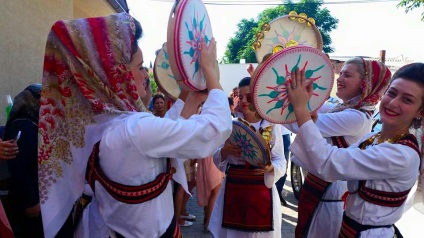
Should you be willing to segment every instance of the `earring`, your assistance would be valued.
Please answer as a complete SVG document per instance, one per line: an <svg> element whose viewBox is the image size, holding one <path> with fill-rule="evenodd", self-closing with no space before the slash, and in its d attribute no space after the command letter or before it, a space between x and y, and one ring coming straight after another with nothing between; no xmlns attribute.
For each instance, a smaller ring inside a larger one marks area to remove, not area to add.
<svg viewBox="0 0 424 238"><path fill-rule="evenodd" d="M413 125L414 129L419 129L421 127L421 123L422 119L423 118L417 117L413 120Z"/></svg>

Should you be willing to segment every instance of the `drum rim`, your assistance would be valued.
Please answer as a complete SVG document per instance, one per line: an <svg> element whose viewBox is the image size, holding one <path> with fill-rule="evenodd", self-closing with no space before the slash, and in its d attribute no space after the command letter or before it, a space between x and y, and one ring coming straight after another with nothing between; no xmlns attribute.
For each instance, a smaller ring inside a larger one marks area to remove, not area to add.
<svg viewBox="0 0 424 238"><path fill-rule="evenodd" d="M158 87L161 91L163 93L170 99L175 102L177 100L178 96L177 97L169 92L165 88L162 84L158 74L157 71L157 62L159 55L163 51L165 46L167 47L167 42L166 42L162 45L164 46L160 49L158 54L155 59L153 67L153 75L156 83ZM171 72L173 75L172 69ZM175 81L177 81L176 78ZM173 76L175 77L174 74ZM179 87L178 83L177 84Z"/></svg>

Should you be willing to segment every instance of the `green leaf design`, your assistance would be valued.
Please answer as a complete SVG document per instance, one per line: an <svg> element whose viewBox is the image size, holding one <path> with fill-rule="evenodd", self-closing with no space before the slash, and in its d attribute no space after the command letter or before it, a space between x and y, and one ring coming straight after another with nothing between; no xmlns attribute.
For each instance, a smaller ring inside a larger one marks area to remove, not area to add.
<svg viewBox="0 0 424 238"><path fill-rule="evenodd" d="M305 75L306 78L308 78L312 77L313 73L323 68L324 66L325 65L321 65L321 66L314 70L306 70Z"/></svg>
<svg viewBox="0 0 424 238"><path fill-rule="evenodd" d="M199 61L196 61L195 64L195 70L193 74L193 79L194 77L194 75L198 72L199 68Z"/></svg>
<svg viewBox="0 0 424 238"><path fill-rule="evenodd" d="M297 69L300 62L301 58L302 55L299 55L297 62L293 67L291 71L292 72L296 70Z"/></svg>
<svg viewBox="0 0 424 238"><path fill-rule="evenodd" d="M321 90L328 90L326 89L328 88L324 87L317 85L319 84L313 83L313 90L317 89L317 88Z"/></svg>
<svg viewBox="0 0 424 238"><path fill-rule="evenodd" d="M276 76L276 82L279 86L280 85L285 83L285 77L283 76L278 75L278 72L277 71L273 66L272 69L274 72Z"/></svg>
<svg viewBox="0 0 424 238"><path fill-rule="evenodd" d="M187 29L189 35L189 39L192 40L194 39L194 36L192 31L190 31L189 27L186 21L185 24L185 25Z"/></svg>
<svg viewBox="0 0 424 238"><path fill-rule="evenodd" d="M276 91L272 91L268 94L263 94L257 95L261 97L262 96L267 96L271 98L274 98L278 96L280 94Z"/></svg>
<svg viewBox="0 0 424 238"><path fill-rule="evenodd" d="M286 116L285 120L287 120L290 115L294 110L294 109L291 103L290 103L287 108L288 112L287 116Z"/></svg>
<svg viewBox="0 0 424 238"><path fill-rule="evenodd" d="M199 25L200 31L203 31L203 24L205 17L205 15L204 15L202 20L200 21Z"/></svg>
<svg viewBox="0 0 424 238"><path fill-rule="evenodd" d="M267 114L273 110L276 109L281 108L283 106L283 102L282 101L278 101L275 105L274 108L269 109L266 113Z"/></svg>

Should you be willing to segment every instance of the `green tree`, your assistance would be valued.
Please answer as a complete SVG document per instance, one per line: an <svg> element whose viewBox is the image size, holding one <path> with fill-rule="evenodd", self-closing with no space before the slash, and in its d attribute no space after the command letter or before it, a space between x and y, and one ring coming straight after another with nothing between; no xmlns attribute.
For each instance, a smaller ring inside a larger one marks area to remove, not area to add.
<svg viewBox="0 0 424 238"><path fill-rule="evenodd" d="M266 9L260 13L256 20L252 19L242 19L238 25L238 31L236 32L234 37L230 38L225 55L222 61L225 63L238 63L240 59L246 59L246 62L251 63L255 63L257 62L254 50L253 50L252 45L255 39L255 34L260 31L260 27L266 22L269 22L278 17L285 15L294 10L298 13L306 13L310 17L315 19L317 28L320 30L323 41L323 51L327 53L333 52L334 50L331 46L332 41L329 34L332 30L337 28L338 19L332 17L328 9L326 8L321 9L322 1L314 0L302 0L300 3L294 3L288 0L285 4L275 7Z"/></svg>
<svg viewBox="0 0 424 238"><path fill-rule="evenodd" d="M249 19L242 19L240 23L239 22L237 26L239 31L236 32L234 37L230 38L229 42L227 45L227 49L225 53L225 56L223 60L224 63L238 63L240 59L246 59L245 52L250 48L253 41L255 32L251 30L258 26L256 21L253 18ZM252 62L248 60L247 62Z"/></svg>
<svg viewBox="0 0 424 238"><path fill-rule="evenodd" d="M157 85L153 75L153 72L149 72L149 76L152 89L152 95L155 95L157 91L158 86Z"/></svg>
<svg viewBox="0 0 424 238"><path fill-rule="evenodd" d="M396 6L399 7L405 7L405 12L407 13L412 10L416 8L420 8L423 4L424 7L424 0L403 0ZM424 12L420 15L422 16L421 21L424 21Z"/></svg>

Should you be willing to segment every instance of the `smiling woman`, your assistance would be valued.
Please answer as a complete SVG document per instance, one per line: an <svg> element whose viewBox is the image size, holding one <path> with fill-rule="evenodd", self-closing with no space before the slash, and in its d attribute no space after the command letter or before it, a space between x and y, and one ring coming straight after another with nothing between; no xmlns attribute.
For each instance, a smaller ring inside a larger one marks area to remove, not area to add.
<svg viewBox="0 0 424 238"><path fill-rule="evenodd" d="M295 74L297 88L289 87L289 93L300 128L291 149L293 153L307 170L327 180L346 180L348 188L346 206L341 225L340 235L344 237L393 237L395 230L399 238L399 231L393 228L393 224L399 220L402 216L407 196L417 179L421 155L417 140L414 135L409 133L410 127L421 127L421 119L424 115L423 107L424 103L424 63L414 63L400 68L393 76L391 85L382 98L379 109L382 123L381 132L375 132L368 134L348 148L338 148L327 143L321 135L317 127L311 120L305 104L309 97L308 89L304 82L302 71Z"/></svg>
<svg viewBox="0 0 424 238"><path fill-rule="evenodd" d="M360 139L370 131L372 120L370 116L374 110L379 99L386 89L390 79L390 72L386 66L380 62L374 61L364 60L360 58L353 58L346 61L343 66L337 81L337 95L344 101L336 104L330 103L326 103L318 110L316 124L322 136L329 142L339 147L347 147ZM299 206L298 216L299 220L295 230L296 237L300 237L303 235L310 237L337 237L340 229L343 211L344 211L342 197L347 190L346 181L335 181L310 172L305 179L305 184L300 191ZM298 127L296 123L285 125L290 130L295 133L298 133ZM292 161L306 169L296 154L292 157ZM319 184L319 189L315 189L317 184ZM297 175L302 174L299 169Z"/></svg>

